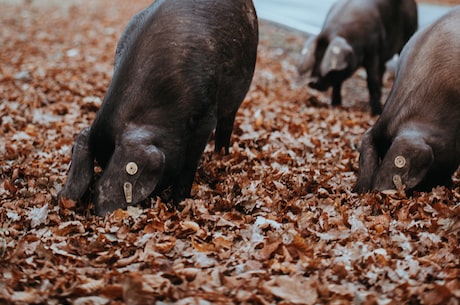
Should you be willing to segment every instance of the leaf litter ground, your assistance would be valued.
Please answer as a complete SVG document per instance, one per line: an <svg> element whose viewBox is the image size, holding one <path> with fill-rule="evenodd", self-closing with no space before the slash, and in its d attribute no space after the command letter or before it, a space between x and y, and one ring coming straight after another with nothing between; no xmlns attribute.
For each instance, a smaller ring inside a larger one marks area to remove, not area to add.
<svg viewBox="0 0 460 305"><path fill-rule="evenodd" d="M296 74L295 63L305 36L262 21L258 61L253 84L237 116L230 155L213 156L212 140L205 150L192 192L192 197L174 208L154 198L148 208L132 207L125 211L118 210L104 218L92 216L86 208L77 208L70 202L56 203L56 195L65 180L74 138L81 129L91 124L111 78L115 45L126 23L133 14L148 5L148 1L69 0L63 3L56 1L0 1L0 113L1 117L0 136L0 303L11 304L401 304L459 304L460 236L460 192L458 175L452 189L441 187L409 197L395 192L358 195L351 191L356 178L358 159L357 148L363 133L376 120L368 115L366 85L360 70L344 87L344 107L330 108L328 95L309 90ZM385 95L391 85L390 76L385 83Z"/></svg>

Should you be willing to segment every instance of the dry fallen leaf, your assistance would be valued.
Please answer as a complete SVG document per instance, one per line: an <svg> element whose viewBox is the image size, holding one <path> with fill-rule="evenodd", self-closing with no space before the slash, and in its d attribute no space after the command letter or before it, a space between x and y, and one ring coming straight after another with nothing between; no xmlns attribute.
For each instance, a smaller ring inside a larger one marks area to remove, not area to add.
<svg viewBox="0 0 460 305"><path fill-rule="evenodd" d="M269 293L271 293L285 301L295 304L303 304L307 305L312 304L316 304L318 299L318 295L316 287L316 279L309 279L298 276L294 277L288 276L274 276L272 279L264 284L264 289Z"/></svg>

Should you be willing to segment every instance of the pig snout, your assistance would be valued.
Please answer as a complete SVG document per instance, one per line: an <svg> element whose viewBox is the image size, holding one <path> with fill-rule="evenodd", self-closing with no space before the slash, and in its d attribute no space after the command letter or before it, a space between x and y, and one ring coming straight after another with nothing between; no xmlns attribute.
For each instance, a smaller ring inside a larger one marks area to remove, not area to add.
<svg viewBox="0 0 460 305"><path fill-rule="evenodd" d="M311 88L316 89L314 90L324 91L328 90L329 86L330 85L321 78L317 77L311 77L308 82L308 86Z"/></svg>
<svg viewBox="0 0 460 305"><path fill-rule="evenodd" d="M100 216L104 216L120 208L122 209L126 209L127 205L125 198L123 195L123 190L121 189L121 185L116 185L112 184L110 180L106 180L102 183L100 183L96 186L94 195L95 213Z"/></svg>

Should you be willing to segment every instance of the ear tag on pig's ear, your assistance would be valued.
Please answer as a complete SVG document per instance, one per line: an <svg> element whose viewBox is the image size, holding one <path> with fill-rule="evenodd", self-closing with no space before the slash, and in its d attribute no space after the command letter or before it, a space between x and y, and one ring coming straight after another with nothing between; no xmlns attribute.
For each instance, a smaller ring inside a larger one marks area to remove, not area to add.
<svg viewBox="0 0 460 305"><path fill-rule="evenodd" d="M397 156L394 160L394 165L398 168L400 169L405 167L407 162L405 158L406 157L401 156Z"/></svg>
<svg viewBox="0 0 460 305"><path fill-rule="evenodd" d="M306 47L301 50L301 55L306 55L309 51L310 50Z"/></svg>
<svg viewBox="0 0 460 305"><path fill-rule="evenodd" d="M125 182L123 186L124 190L124 192L126 203L132 203L133 199L133 193L132 184L129 182Z"/></svg>
<svg viewBox="0 0 460 305"><path fill-rule="evenodd" d="M136 163L134 162L130 162L126 165L126 169L125 167L127 173L132 176L136 174L138 170L138 167Z"/></svg>
<svg viewBox="0 0 460 305"><path fill-rule="evenodd" d="M399 175L394 175L392 181L393 179L393 183L398 191L402 190L404 187L401 176Z"/></svg>
<svg viewBox="0 0 460 305"><path fill-rule="evenodd" d="M331 49L332 53L336 56L333 56L331 59L331 66L332 70L336 69L338 65L338 58L337 56L341 53L341 49L337 46L333 46Z"/></svg>

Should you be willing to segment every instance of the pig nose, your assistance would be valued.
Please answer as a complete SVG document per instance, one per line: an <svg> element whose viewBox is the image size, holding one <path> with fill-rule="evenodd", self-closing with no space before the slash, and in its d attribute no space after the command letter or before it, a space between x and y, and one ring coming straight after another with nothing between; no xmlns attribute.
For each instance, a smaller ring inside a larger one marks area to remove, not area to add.
<svg viewBox="0 0 460 305"><path fill-rule="evenodd" d="M319 86L318 85L319 79L317 77L313 77L309 80L308 84L311 88L315 88Z"/></svg>

